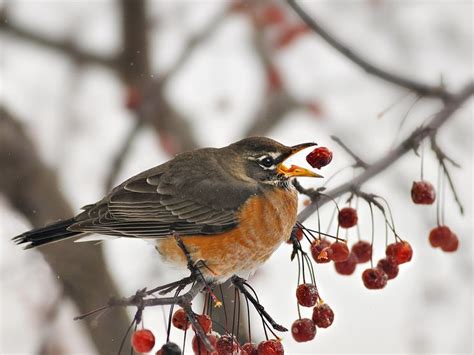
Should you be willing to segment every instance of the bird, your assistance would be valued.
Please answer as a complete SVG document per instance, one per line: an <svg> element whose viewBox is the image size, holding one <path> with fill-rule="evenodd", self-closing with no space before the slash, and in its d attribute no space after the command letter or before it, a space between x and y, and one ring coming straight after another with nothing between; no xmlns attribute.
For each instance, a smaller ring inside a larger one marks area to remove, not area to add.
<svg viewBox="0 0 474 355"><path fill-rule="evenodd" d="M200 272L208 281L223 282L234 275L250 274L268 259L281 244L289 239L297 218L297 192L291 181L294 177L323 177L305 168L293 165L289 167L283 164L288 158L306 148L316 145L316 143L306 143L288 146L266 137L249 137L222 148L203 148L179 154L167 162L135 175L114 188L96 203L84 206L81 213L71 218L53 223L44 227L26 232L13 238L17 244L25 244L25 249L37 247L75 237L79 239L95 234L113 237L123 237L144 239L152 242L165 261L178 266L189 266L189 261L200 265ZM181 240L185 250L178 244L176 236Z"/></svg>

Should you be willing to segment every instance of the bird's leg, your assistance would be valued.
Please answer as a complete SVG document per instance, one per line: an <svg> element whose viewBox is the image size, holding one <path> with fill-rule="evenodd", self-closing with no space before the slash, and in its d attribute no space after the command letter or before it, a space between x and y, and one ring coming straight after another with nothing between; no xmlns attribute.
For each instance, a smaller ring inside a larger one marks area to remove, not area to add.
<svg viewBox="0 0 474 355"><path fill-rule="evenodd" d="M232 284L241 292L242 292L247 299L251 302L259 314L268 321L275 330L284 332L289 330L275 322L275 321L265 310L264 308L252 294L247 290L245 286L246 284L246 280L236 275L235 275L231 277Z"/></svg>
<svg viewBox="0 0 474 355"><path fill-rule="evenodd" d="M174 233L173 236L176 241L176 242L179 247L183 252L186 258L187 262L187 267L190 271L192 276L193 274L194 276L195 277L199 277L203 278L202 274L199 269L193 261L190 253L183 242L178 233Z"/></svg>
<svg viewBox="0 0 474 355"><path fill-rule="evenodd" d="M190 278L194 278L196 280L201 280L206 285L205 287L209 293L214 302L215 306L218 307L222 306L222 302L217 298L212 289L213 283L206 280L201 272L201 268L206 268L211 271L203 260L199 260L195 262L193 260L190 253L186 247L183 241L180 237L178 233L174 233L174 237L178 245L183 252L187 260L187 266L191 273Z"/></svg>

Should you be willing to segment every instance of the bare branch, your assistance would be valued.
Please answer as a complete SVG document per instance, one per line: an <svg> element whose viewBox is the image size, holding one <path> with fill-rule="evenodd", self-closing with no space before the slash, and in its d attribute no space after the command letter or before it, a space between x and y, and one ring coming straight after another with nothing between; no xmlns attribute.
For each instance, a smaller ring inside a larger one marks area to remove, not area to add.
<svg viewBox="0 0 474 355"><path fill-rule="evenodd" d="M354 51L337 39L322 26L313 16L309 16L301 6L294 0L287 0L288 3L307 25L330 45L344 56L370 74L393 84L415 92L420 96L429 97L434 97L446 101L452 98L452 94L445 89L442 85L436 86L428 85L394 73L375 65Z"/></svg>
<svg viewBox="0 0 474 355"><path fill-rule="evenodd" d="M355 162L354 166L359 167L366 169L368 168L369 164L364 161L359 157L344 143L337 137L335 136L331 136L331 139L340 145L355 161Z"/></svg>
<svg viewBox="0 0 474 355"><path fill-rule="evenodd" d="M111 56L106 56L93 53L83 50L78 47L71 41L67 39L60 40L49 38L31 30L26 29L19 26L10 21L5 11L0 11L0 30L6 33L17 37L39 46L65 54L78 63L86 63L99 65L113 69L117 68L119 63L118 62L115 55Z"/></svg>
<svg viewBox="0 0 474 355"><path fill-rule="evenodd" d="M436 136L434 133L431 137L431 147L433 151L434 151L443 171L447 179L454 198L460 210L460 214L464 214L464 208L455 187L450 173L446 164L446 161L450 162L454 166L459 168L461 166L446 155L438 145L436 141Z"/></svg>
<svg viewBox="0 0 474 355"><path fill-rule="evenodd" d="M423 139L433 136L442 125L451 118L456 111L474 94L474 82L470 82L457 94L453 96L443 109L434 116L427 125L417 129L407 138L397 146L394 150L390 151L387 155L371 165L362 173L352 180L337 187L325 193L333 198L335 198L354 189L358 188L367 181L381 172L393 164L406 153L420 144ZM318 197L316 202L313 200L311 204L304 209L298 216L298 220L302 222L312 215L317 209L330 199L323 197Z"/></svg>
<svg viewBox="0 0 474 355"><path fill-rule="evenodd" d="M106 191L108 191L112 188L117 177L122 168L122 167L134 140L137 136L143 126L143 120L136 120L133 126L128 133L125 139L122 143L121 147L114 157L110 170L106 179Z"/></svg>
<svg viewBox="0 0 474 355"><path fill-rule="evenodd" d="M0 191L14 208L25 216L33 226L39 227L58 219L70 217L74 212L63 195L57 181L55 173L45 165L37 154L37 150L17 119L0 106ZM102 300L104 294L117 294L118 291L108 271L101 247L87 243L54 243L45 248L38 248L36 252L41 252L52 271L65 295L73 301L80 312L89 310ZM86 328L99 354L110 354L117 350L113 338L118 339L129 322L126 312L121 310L103 318L101 327L95 327L90 323L86 324Z"/></svg>

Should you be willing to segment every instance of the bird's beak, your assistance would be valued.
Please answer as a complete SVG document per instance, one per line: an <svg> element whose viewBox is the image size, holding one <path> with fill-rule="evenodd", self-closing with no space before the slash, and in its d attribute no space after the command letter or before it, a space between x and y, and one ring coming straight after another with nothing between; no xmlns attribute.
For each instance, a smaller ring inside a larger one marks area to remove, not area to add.
<svg viewBox="0 0 474 355"><path fill-rule="evenodd" d="M294 165L291 165L289 168L284 165L284 160L277 167L278 173L282 174L289 178L292 177L311 177L324 178L320 175L305 168ZM302 143L304 144L299 144L291 147L290 153L286 159L295 154L306 148L317 145L316 143Z"/></svg>

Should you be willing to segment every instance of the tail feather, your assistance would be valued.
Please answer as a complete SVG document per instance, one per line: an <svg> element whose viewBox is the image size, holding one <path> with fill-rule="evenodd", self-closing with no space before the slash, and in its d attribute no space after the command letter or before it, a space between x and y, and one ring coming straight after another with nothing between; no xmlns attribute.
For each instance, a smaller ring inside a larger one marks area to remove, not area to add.
<svg viewBox="0 0 474 355"><path fill-rule="evenodd" d="M28 243L25 247L25 249L28 249L64 239L83 234L80 232L69 231L67 228L71 225L77 221L73 218L67 220L56 222L41 228L35 229L24 233L17 236L12 239L16 244L23 244Z"/></svg>

